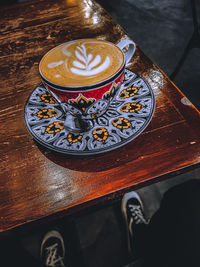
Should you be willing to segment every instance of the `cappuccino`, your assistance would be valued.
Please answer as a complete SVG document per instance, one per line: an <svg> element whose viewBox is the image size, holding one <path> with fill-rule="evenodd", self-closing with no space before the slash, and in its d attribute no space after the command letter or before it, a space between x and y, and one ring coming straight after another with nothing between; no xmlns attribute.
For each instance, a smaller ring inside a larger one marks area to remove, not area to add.
<svg viewBox="0 0 200 267"><path fill-rule="evenodd" d="M65 87L78 87L94 85L106 80L118 73L120 69L124 66L124 55L120 48L109 42L101 40L89 39L83 39L62 44L54 48L47 53L42 59L40 63L40 72L44 79L51 83Z"/></svg>

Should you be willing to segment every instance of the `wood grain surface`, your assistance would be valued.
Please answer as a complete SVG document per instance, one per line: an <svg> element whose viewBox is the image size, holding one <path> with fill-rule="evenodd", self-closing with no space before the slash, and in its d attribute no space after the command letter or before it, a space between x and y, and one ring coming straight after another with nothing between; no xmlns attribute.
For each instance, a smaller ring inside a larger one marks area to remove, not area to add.
<svg viewBox="0 0 200 267"><path fill-rule="evenodd" d="M114 151L100 155L83 157L68 156L53 152L37 144L27 131L24 121L24 106L28 97L33 90L41 81L38 71L38 65L41 58L48 50L59 44L70 40L88 37L105 39L116 43L127 35L123 30L98 3L88 0L46 0L26 2L0 9L0 150L0 233L32 222L36 222L70 214L105 201L121 196L126 192L166 178L198 166L200 161L200 118L199 113L189 101L169 79L138 47L129 68L141 75L147 80L153 89L156 100L156 109L152 121L144 132L130 143Z"/></svg>

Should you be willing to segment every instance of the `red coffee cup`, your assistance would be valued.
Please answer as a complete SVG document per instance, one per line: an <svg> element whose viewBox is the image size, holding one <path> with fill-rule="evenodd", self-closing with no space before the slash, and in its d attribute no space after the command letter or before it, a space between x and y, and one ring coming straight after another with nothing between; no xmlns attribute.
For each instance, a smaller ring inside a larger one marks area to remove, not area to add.
<svg viewBox="0 0 200 267"><path fill-rule="evenodd" d="M135 45L133 41L128 39L124 39L116 45L112 43L105 41L93 39L82 39L68 42L54 48L45 54L39 65L39 71L45 87L47 88L60 104L66 114L66 119L64 125L67 129L73 132L80 132L85 131L90 128L88 122L85 120L91 120L101 115L106 111L123 81L125 68L127 64L135 53ZM56 53L57 51L58 57L55 62L48 63L50 58L56 57ZM112 66L112 61L115 65L115 60L120 62L119 66ZM69 78L63 77L65 74L65 69ZM48 68L48 72L46 74L44 70ZM106 55L107 50L111 52ZM126 52L122 51L126 48ZM71 68L69 65L71 61ZM45 61L47 62L45 66Z"/></svg>

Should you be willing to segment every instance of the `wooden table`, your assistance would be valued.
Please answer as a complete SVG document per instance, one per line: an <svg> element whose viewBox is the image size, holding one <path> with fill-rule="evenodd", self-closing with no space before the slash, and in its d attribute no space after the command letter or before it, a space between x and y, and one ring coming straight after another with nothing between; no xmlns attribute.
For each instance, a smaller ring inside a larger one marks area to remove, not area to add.
<svg viewBox="0 0 200 267"><path fill-rule="evenodd" d="M199 113L191 103L158 67L138 48L129 68L143 76L149 83L153 89L156 100L156 109L153 119L145 131L138 137L128 144L114 151L99 155L84 157L67 156L52 152L36 143L27 131L24 121L24 105L31 92L41 81L38 71L38 64L41 58L48 50L61 43L70 40L88 37L102 38L117 43L126 35L123 30L97 2L89 0L80 1L76 0L46 0L26 2L0 9L0 71L1 75L0 86L0 180L0 232L5 233L9 230L35 222L45 222L54 218L75 213L98 204L119 198L126 192L167 178L199 166L200 160L200 118Z"/></svg>

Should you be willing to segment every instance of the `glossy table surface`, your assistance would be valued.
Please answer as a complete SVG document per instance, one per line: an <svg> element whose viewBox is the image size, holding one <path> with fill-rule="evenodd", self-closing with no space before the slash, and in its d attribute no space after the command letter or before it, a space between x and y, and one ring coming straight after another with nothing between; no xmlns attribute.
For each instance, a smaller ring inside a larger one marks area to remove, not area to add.
<svg viewBox="0 0 200 267"><path fill-rule="evenodd" d="M101 38L116 43L127 35L123 30L98 3L90 0L45 0L27 2L0 9L0 140L0 232L4 232L32 222L40 222L60 216L71 214L103 202L120 197L126 192L154 182L159 181L199 166L200 158L200 118L199 113L191 103L169 79L138 47L129 68L141 75L147 80L153 89L156 101L155 115L146 130L134 140L128 144L114 151L95 156L81 157L63 155L51 151L36 143L27 131L24 121L24 105L31 92L41 81L38 71L38 64L41 58L48 50L61 43L70 40L82 38Z"/></svg>

